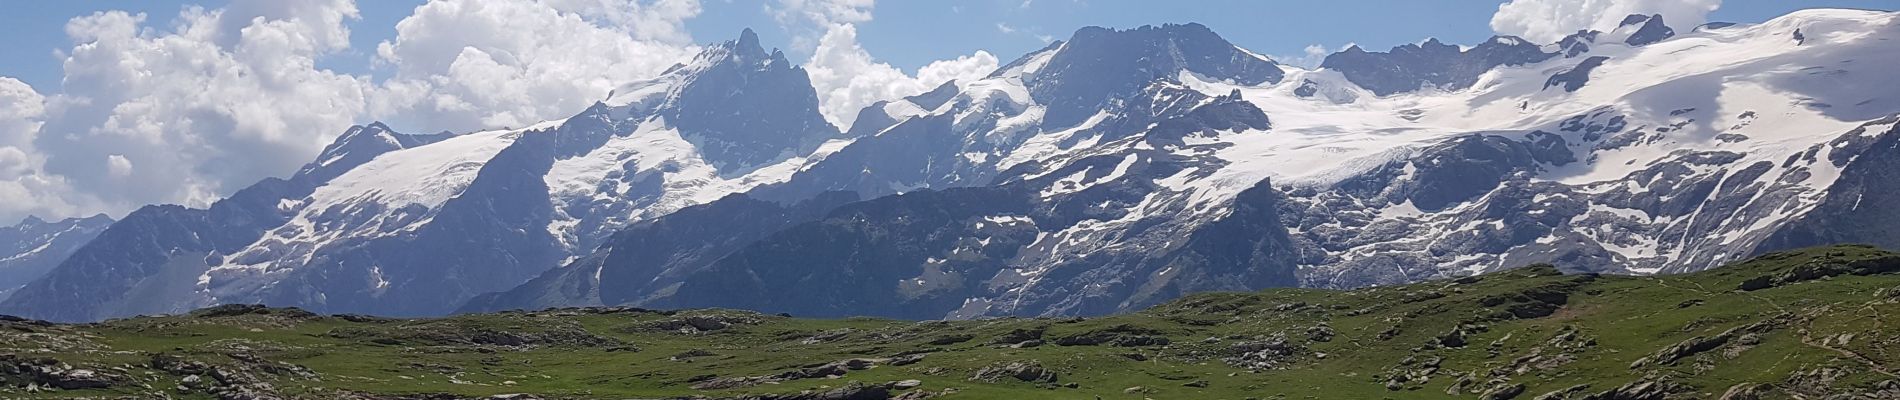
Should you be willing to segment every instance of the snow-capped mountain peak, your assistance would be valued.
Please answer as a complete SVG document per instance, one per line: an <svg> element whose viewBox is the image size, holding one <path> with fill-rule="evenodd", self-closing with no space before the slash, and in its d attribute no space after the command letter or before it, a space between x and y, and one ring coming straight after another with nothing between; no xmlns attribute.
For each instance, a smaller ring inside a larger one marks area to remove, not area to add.
<svg viewBox="0 0 1900 400"><path fill-rule="evenodd" d="M47 273L63 260L95 237L114 221L102 214L83 218L68 218L57 221L46 221L34 215L26 216L20 224L0 228L0 300L4 300L16 290Z"/></svg>
<svg viewBox="0 0 1900 400"><path fill-rule="evenodd" d="M804 70L761 48L756 34L747 29L738 39L708 46L693 59L655 78L623 85L602 102L565 119L512 128L459 134L405 135L378 123L349 128L313 162L287 180L269 179L205 210L161 207L138 214L144 229L128 231L96 253L131 252L115 259L133 259L149 268L129 271L94 255L76 256L35 290L78 293L69 287L88 286L99 290L89 301L66 301L59 311L28 305L53 319L85 319L141 313L173 312L216 303L247 302L293 304L321 311L417 315L444 313L475 294L505 289L592 248L611 233L632 222L783 179L829 151L821 147L841 136L818 112L817 99ZM168 235L170 248L133 247L142 235Z"/></svg>
<svg viewBox="0 0 1900 400"><path fill-rule="evenodd" d="M1646 15L1610 32L1580 32L1553 44L1501 36L1467 47L1431 40L1378 52L1351 47L1310 70L1284 65L1237 47L1195 23L1119 30L1092 27L1013 61L982 79L947 83L925 94L873 104L847 134L824 122L804 71L758 45L754 33L714 45L660 76L619 86L607 99L569 118L524 128L469 133L415 145L375 124L345 133L313 170L347 169L328 179L267 180L205 210L155 206L136 212L87 249L0 306L65 320L168 311L216 302L259 302L329 311L417 315L444 313L483 292L466 310L620 303L658 307L740 307L818 316L871 315L913 318L1098 314L1125 311L1194 292L1283 286L1356 287L1480 273L1547 261L1573 272L1650 273L1691 270L1786 247L1850 241L1900 247L1894 208L1865 206L1900 202L1900 117L1899 82L1882 68L1900 61L1895 13L1810 9L1758 24L1678 30Z"/></svg>
<svg viewBox="0 0 1900 400"><path fill-rule="evenodd" d="M398 133L379 121L370 124L351 127L320 152L316 160L306 165L291 176L293 180L307 180L313 183L322 183L361 165L384 153L436 142L454 135L446 133L431 135L412 135Z"/></svg>
<svg viewBox="0 0 1900 400"><path fill-rule="evenodd" d="M1112 102L1141 90L1155 79L1172 77L1184 71L1210 79L1248 85L1280 82L1284 72L1271 60L1236 47L1200 23L1147 26L1125 30L1091 27L1081 28L1044 58L1033 55L1034 71L1025 70L1020 78L1034 100L1047 106L1042 124L1047 127L1066 127L1084 121Z"/></svg>

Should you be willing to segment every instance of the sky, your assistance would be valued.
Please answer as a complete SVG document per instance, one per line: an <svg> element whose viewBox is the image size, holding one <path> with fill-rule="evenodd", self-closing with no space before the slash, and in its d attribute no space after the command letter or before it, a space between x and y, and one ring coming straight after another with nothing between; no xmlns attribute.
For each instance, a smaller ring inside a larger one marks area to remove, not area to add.
<svg viewBox="0 0 1900 400"><path fill-rule="evenodd" d="M766 0L96 0L17 3L1 15L0 50L0 224L33 215L51 218L106 213L116 217L144 204L171 203L201 207L266 177L288 175L351 125L381 120L404 132L464 131L525 125L574 114L620 83L646 78L690 57L702 45L736 38L741 29L755 28L766 46L780 48L810 73L827 118L840 125L869 103L923 92L946 80L975 78L1086 25L1129 28L1147 24L1200 22L1236 44L1288 64L1313 67L1327 54L1354 44L1376 51L1433 37L1449 43L1477 43L1501 33L1546 43L1577 29L1608 29L1629 13L1662 13L1669 24L1683 30L1705 21L1760 22L1803 7L1837 7L1894 10L1900 0L1350 0L1306 1L968 0L960 1Z"/></svg>

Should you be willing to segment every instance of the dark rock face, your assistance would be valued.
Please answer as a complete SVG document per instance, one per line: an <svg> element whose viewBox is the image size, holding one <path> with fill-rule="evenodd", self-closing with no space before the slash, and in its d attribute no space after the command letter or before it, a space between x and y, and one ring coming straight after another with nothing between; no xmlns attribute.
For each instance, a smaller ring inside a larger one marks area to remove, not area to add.
<svg viewBox="0 0 1900 400"><path fill-rule="evenodd" d="M693 65L706 67L692 72L675 99L676 104L662 112L722 175L736 175L775 160L808 154L826 139L837 136L837 129L824 120L818 110L818 100L804 69L791 64L779 50L767 54L760 46L756 34L747 28L738 40L724 42L701 54Z"/></svg>
<svg viewBox="0 0 1900 400"><path fill-rule="evenodd" d="M1603 63L1609 57L1595 56L1586 59L1570 69L1553 75L1547 80L1544 87L1549 88L1558 85L1568 92L1574 92L1584 86L1588 81L1590 72Z"/></svg>
<svg viewBox="0 0 1900 400"><path fill-rule="evenodd" d="M0 228L0 300L6 299L13 291L42 276L94 238L114 221L102 214L84 218L71 218L50 222L29 216L18 225Z"/></svg>
<svg viewBox="0 0 1900 400"><path fill-rule="evenodd" d="M1530 150L1524 143L1497 136L1474 135L1450 141L1427 151L1423 157L1412 162L1417 171L1415 185L1408 197L1418 207L1425 210L1439 210L1489 192L1515 172L1522 171L1533 164Z"/></svg>
<svg viewBox="0 0 1900 400"><path fill-rule="evenodd" d="M1568 35L1559 41L1558 45L1564 57L1571 58L1590 51L1592 45L1595 41L1600 32L1591 30L1581 30L1576 33Z"/></svg>
<svg viewBox="0 0 1900 400"><path fill-rule="evenodd" d="M1892 207L1867 207L1874 204L1900 204L1900 178L1895 175L1900 169L1900 131L1890 130L1870 138L1864 128L1829 144L1836 147L1828 159L1814 160L1842 168L1840 178L1827 190L1827 194L1815 211L1795 220L1765 240L1752 253L1761 254L1823 243L1866 243L1889 249L1900 248L1900 211ZM1891 123L1893 118L1872 123Z"/></svg>
<svg viewBox="0 0 1900 400"><path fill-rule="evenodd" d="M1296 96L1304 98L1311 97L1317 93L1319 89L1319 85L1315 82L1311 80L1304 80L1299 87L1295 88L1294 93Z"/></svg>
<svg viewBox="0 0 1900 400"><path fill-rule="evenodd" d="M1554 57L1555 53L1545 53L1540 46L1512 36L1498 36L1462 52L1459 47L1430 39L1423 43L1398 46L1384 53L1368 52L1357 46L1327 56L1320 67L1339 71L1350 81L1381 96L1414 91L1426 86L1455 90L1469 88L1484 73L1500 66L1511 66L1535 63Z"/></svg>
<svg viewBox="0 0 1900 400"><path fill-rule="evenodd" d="M671 295L651 302L649 306L670 308L723 307L827 317L870 315L910 318L937 318L962 303L961 293L980 290L980 277L993 274L1001 266L998 259L1012 254L973 254L975 260L939 266L940 285L955 285L934 291L906 291L899 283L924 274L931 254L948 250L971 238L969 220L1027 207L1028 199L1020 191L972 188L907 193L854 204L838 209L822 220L804 223L776 233L720 259L700 273L687 277ZM1030 239L1020 233L992 239L1020 242ZM729 293L752 293L747 296L730 296ZM998 249L1014 250L999 244Z"/></svg>
<svg viewBox="0 0 1900 400"><path fill-rule="evenodd" d="M840 205L859 200L854 193L839 192L825 194L797 204L786 205L735 195L707 204L686 208L656 219L631 226L615 234L597 251L566 266L551 270L524 284L504 292L486 294L472 299L459 312L489 312L506 310L638 303L653 295L670 292L681 280L702 270L714 262L744 246L795 224L814 220Z"/></svg>
<svg viewBox="0 0 1900 400"><path fill-rule="evenodd" d="M1632 46L1642 46L1658 42L1674 36L1676 32L1665 24L1662 16L1658 14L1649 16L1639 15L1631 15L1625 18L1619 25L1621 29L1628 29L1633 26L1635 30L1625 39L1625 43Z"/></svg>
<svg viewBox="0 0 1900 400"><path fill-rule="evenodd" d="M1167 274L1165 281L1153 282L1138 289L1124 304L1131 309L1147 307L1193 293L1209 291L1244 291L1253 288L1283 287L1295 285L1298 280L1295 267L1296 248L1279 222L1283 218L1279 213L1282 196L1265 181L1241 193L1235 200L1232 214L1191 233L1181 248L1155 261L1155 265L1165 270L1176 269L1178 274Z"/></svg>

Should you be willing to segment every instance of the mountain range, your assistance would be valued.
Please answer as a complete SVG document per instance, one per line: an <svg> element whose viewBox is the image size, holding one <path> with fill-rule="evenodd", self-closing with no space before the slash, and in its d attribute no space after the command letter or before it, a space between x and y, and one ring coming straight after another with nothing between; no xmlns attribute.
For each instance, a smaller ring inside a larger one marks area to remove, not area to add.
<svg viewBox="0 0 1900 400"><path fill-rule="evenodd" d="M1480 274L1545 262L1571 273L1647 274L1692 272L1778 250L1850 241L1900 249L1900 202L1899 80L1882 67L1900 61L1900 21L1890 12L1814 8L1759 23L1671 27L1661 15L1633 15L1609 32L1582 31L1550 44L1502 35L1468 47L1430 40L1377 52L1351 46L1310 69L1286 65L1234 45L1201 24L1083 29L977 79L871 105L844 129L825 122L807 73L747 30L650 79L625 84L573 117L519 128L425 135L398 133L379 123L352 127L291 177L261 181L203 209L157 204L130 212L0 302L0 312L56 321L90 321L240 302L299 307L318 312L409 316L573 306L720 307L819 317L864 315L912 319L1100 315L1141 309L1193 293L1282 287L1359 288Z"/></svg>
<svg viewBox="0 0 1900 400"><path fill-rule="evenodd" d="M0 299L5 299L14 291L47 273L110 225L114 220L102 214L85 218L71 218L50 222L34 217L29 217L16 226L0 227L0 254L6 254L5 258L0 258Z"/></svg>

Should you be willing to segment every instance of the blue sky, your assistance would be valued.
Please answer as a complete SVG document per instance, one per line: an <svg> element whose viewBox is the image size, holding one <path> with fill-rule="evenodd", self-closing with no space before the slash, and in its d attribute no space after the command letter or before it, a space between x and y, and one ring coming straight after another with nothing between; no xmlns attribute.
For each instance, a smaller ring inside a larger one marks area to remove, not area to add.
<svg viewBox="0 0 1900 400"><path fill-rule="evenodd" d="M1494 34L1488 23L1502 0L1347 0L1313 1L1206 0L1185 1L1093 0L971 0L967 1L887 1L876 5L872 20L857 24L860 44L877 59L911 72L932 61L985 50L1006 61L1043 46L1045 38L1061 39L1081 26L1129 27L1170 22L1198 22L1209 26L1231 41L1257 52L1285 57L1302 55L1306 47L1317 44L1334 51L1351 42L1376 50L1433 37L1452 43L1476 43ZM0 76L14 76L45 93L60 81L60 64L53 52L72 46L63 29L69 19L107 9L148 13L148 23L161 27L184 6L222 7L228 0L98 0L78 1L22 2L0 17L0 24L10 27L0 34L8 44L0 49ZM763 2L748 0L709 0L702 3L703 12L685 23L694 40L703 43L730 39L746 26L759 30L766 45L787 48L796 60L809 53L792 45L793 34L776 21ZM395 25L424 0L377 0L357 2L361 18L351 23L351 51L324 57L320 65L340 72L381 77L390 73L372 64L375 45L395 35ZM1711 21L1757 22L1801 8L1839 7L1893 10L1900 7L1900 0L1728 0L1707 18Z"/></svg>

